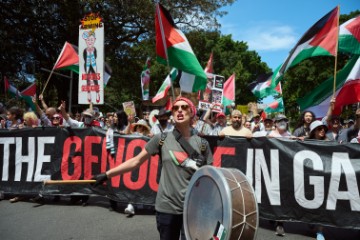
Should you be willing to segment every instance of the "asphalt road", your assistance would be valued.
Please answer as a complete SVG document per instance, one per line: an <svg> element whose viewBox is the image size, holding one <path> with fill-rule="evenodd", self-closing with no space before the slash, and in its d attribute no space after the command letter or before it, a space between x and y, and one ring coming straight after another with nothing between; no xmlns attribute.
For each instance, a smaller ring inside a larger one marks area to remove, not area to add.
<svg viewBox="0 0 360 240"><path fill-rule="evenodd" d="M81 205L69 205L69 198L62 198L60 202L53 203L50 199L46 199L45 205L41 205L27 201L11 203L7 200L0 201L0 240L46 240L50 239L55 240L98 240L102 239L111 240L146 240L159 239L154 213L150 210L142 210L136 209L136 215L131 217L123 214L124 206L118 206L117 211L108 211L109 204L106 198L99 197L92 197L89 201L89 205L85 207ZM273 226L266 220L260 220L260 227L257 233L257 240L283 240L287 239L296 240L315 239L314 234L307 224L299 223L285 223L286 236L280 237L275 235ZM343 229L329 228L325 228L325 234L326 240L345 240L360 239L360 231Z"/></svg>

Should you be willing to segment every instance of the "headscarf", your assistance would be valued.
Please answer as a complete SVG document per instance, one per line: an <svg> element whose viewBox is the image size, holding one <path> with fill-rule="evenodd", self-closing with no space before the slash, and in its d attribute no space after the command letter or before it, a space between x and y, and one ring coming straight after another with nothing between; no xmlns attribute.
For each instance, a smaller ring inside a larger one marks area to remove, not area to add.
<svg viewBox="0 0 360 240"><path fill-rule="evenodd" d="M184 101L189 105L191 112L191 118L195 118L194 117L196 114L196 108L192 101L190 99L183 97L179 96L181 97L176 98L174 102L173 101L173 106L176 102L180 101Z"/></svg>

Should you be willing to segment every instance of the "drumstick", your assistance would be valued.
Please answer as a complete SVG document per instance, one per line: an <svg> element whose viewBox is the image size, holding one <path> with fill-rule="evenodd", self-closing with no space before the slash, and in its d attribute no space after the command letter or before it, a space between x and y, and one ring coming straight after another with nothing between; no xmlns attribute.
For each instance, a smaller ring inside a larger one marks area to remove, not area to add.
<svg viewBox="0 0 360 240"><path fill-rule="evenodd" d="M95 180L44 180L43 184L46 185L63 184L83 184L94 183L97 181Z"/></svg>

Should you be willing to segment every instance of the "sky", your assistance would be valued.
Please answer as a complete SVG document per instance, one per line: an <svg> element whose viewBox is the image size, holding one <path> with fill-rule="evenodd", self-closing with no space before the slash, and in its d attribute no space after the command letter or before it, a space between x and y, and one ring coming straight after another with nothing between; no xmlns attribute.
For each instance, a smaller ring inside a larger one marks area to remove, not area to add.
<svg viewBox="0 0 360 240"><path fill-rule="evenodd" d="M232 6L223 8L229 14L219 19L221 26L221 33L225 35L231 34L233 40L247 42L250 50L255 50L260 56L262 61L266 63L273 71L285 60L291 50L306 31L320 19L337 6L340 5L340 14L347 14L360 9L360 0L259 0L237 0Z"/></svg>

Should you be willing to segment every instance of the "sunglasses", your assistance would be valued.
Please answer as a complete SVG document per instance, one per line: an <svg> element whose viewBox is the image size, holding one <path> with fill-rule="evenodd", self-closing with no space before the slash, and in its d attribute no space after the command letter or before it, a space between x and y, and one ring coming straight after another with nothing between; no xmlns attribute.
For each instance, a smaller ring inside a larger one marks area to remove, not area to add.
<svg viewBox="0 0 360 240"><path fill-rule="evenodd" d="M323 127L319 127L315 130L320 131L324 130L325 132L325 128Z"/></svg>
<svg viewBox="0 0 360 240"><path fill-rule="evenodd" d="M61 118L57 117L53 117L52 120L59 120Z"/></svg>
<svg viewBox="0 0 360 240"><path fill-rule="evenodd" d="M172 111L178 111L180 108L185 111L189 109L189 105L175 105L172 107Z"/></svg>

